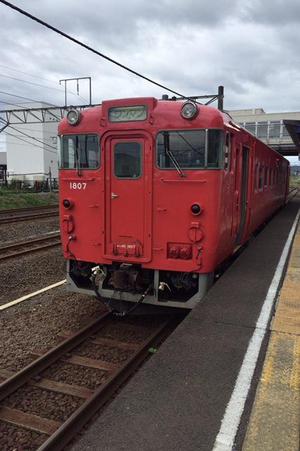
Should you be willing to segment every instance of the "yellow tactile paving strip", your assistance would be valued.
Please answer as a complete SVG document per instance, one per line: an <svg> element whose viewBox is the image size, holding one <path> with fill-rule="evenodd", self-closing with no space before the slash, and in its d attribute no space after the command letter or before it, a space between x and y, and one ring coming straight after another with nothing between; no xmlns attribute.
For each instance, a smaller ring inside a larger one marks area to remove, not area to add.
<svg viewBox="0 0 300 451"><path fill-rule="evenodd" d="M275 315L271 325L271 335L261 378L259 384L242 451L299 451L300 447L299 433L300 429L300 224L299 222L295 237L287 271L278 302Z"/></svg>

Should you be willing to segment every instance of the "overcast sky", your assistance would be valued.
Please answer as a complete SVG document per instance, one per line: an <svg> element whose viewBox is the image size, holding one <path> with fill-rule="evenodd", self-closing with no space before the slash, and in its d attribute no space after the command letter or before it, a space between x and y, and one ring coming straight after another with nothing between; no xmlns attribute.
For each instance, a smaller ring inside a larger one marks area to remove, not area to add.
<svg viewBox="0 0 300 451"><path fill-rule="evenodd" d="M100 51L167 86L186 95L215 93L219 84L225 85L225 109L233 109L263 107L266 112L300 111L300 0L109 0L12 0L13 3L92 46ZM58 83L59 79L80 76L92 76L93 101L98 104L102 99L138 96L161 96L165 91L139 79L14 11L0 3L1 26L0 31L0 91L57 104L64 104L64 92ZM87 84L81 82L80 89L81 98L69 92L69 103L84 103L88 96ZM21 103L21 99L0 93L0 102ZM69 84L69 90L76 93L76 85ZM19 81L12 78L44 85L40 86Z"/></svg>

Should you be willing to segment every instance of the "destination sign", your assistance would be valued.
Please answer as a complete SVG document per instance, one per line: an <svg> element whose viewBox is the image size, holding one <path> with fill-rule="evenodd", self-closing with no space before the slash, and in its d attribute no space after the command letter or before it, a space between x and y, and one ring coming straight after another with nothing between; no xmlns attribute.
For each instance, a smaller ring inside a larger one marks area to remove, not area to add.
<svg viewBox="0 0 300 451"><path fill-rule="evenodd" d="M140 106L118 107L114 107L109 109L108 117L110 122L119 122L138 121L142 121L146 119L147 117L147 108L144 104Z"/></svg>

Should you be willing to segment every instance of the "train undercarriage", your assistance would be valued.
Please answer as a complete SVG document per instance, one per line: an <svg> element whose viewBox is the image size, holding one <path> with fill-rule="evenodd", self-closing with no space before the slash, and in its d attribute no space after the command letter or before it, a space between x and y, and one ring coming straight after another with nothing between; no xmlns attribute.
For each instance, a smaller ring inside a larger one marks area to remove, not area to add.
<svg viewBox="0 0 300 451"><path fill-rule="evenodd" d="M98 265L88 262L79 262L71 259L68 263L67 279L68 289L72 291L91 295L95 295L110 307L115 308L122 308L122 304L134 303L153 304L151 305L190 309L194 308L204 296L212 284L214 277L213 273L204 274L148 269L144 269L140 265L124 263L115 263L112 265Z"/></svg>

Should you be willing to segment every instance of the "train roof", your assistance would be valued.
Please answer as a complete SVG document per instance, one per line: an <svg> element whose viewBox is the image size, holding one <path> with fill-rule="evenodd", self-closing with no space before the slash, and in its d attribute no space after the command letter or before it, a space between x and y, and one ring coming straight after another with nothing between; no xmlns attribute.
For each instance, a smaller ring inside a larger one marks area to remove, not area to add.
<svg viewBox="0 0 300 451"><path fill-rule="evenodd" d="M81 118L76 128L68 123L66 117L62 120L59 126L59 133L61 134L74 132L78 133L89 132L97 130L101 127L108 128L138 128L146 128L145 123L155 128L183 128L187 129L204 128L224 128L225 124L233 123L230 115L211 106L204 105L197 103L196 105L198 109L197 115L191 120L183 118L181 114L182 107L189 100L161 100L151 97L140 97L136 98L131 98L108 100L103 101L101 105L81 111ZM116 121L114 122L109 121L109 112L115 109L120 111L127 108L135 108L138 107L145 107L147 111L147 116L145 120Z"/></svg>

